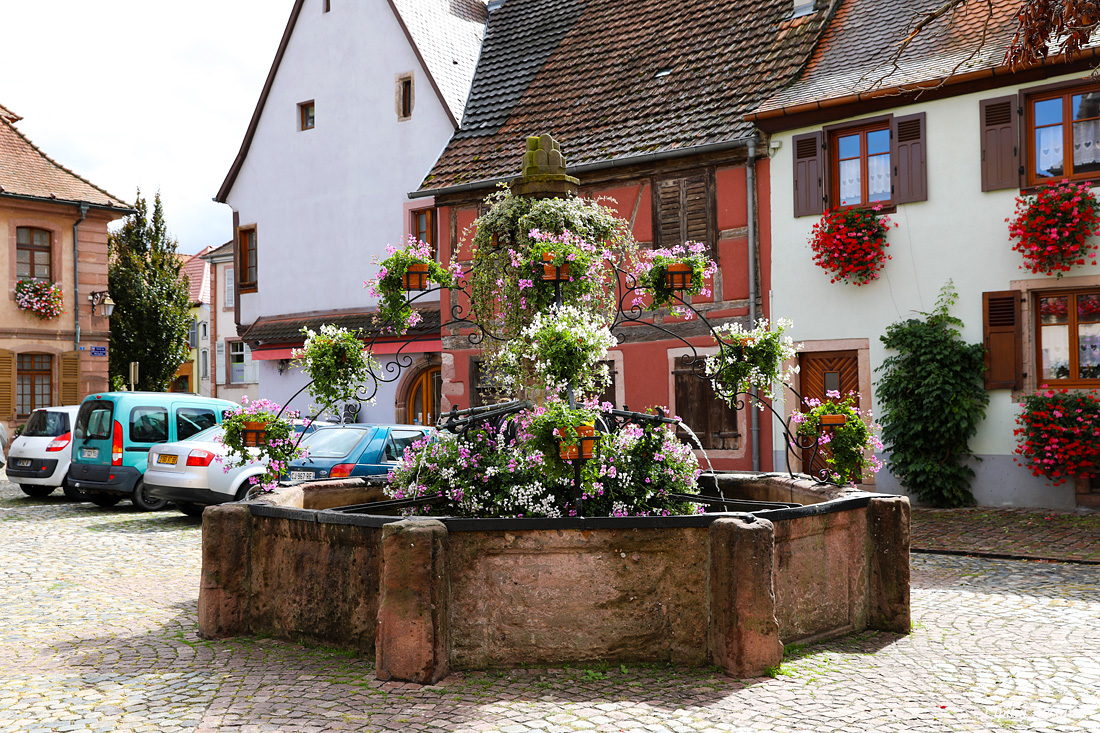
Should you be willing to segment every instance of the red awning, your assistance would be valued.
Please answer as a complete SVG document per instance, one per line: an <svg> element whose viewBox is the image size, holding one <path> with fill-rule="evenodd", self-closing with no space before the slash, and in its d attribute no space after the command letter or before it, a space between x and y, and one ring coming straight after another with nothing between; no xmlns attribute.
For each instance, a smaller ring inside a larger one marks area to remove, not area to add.
<svg viewBox="0 0 1100 733"><path fill-rule="evenodd" d="M280 346L256 348L251 351L252 360L268 360L291 359L293 348L300 348L300 344L292 347ZM442 340L426 340L408 343L402 353L421 353L442 351ZM405 342L383 342L374 344L373 353L379 355L397 353L401 349Z"/></svg>

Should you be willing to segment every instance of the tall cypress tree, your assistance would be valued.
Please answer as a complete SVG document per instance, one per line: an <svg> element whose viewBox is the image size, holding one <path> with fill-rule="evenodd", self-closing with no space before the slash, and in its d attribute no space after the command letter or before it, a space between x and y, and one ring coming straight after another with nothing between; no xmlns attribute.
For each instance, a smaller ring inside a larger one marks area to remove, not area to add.
<svg viewBox="0 0 1100 733"><path fill-rule="evenodd" d="M110 359L109 367L112 385L128 384L129 363L139 362L139 380L135 388L153 391L165 391L175 373L188 354L188 336L191 323L188 281L181 276L182 263L177 255L177 241L168 234L159 191L155 197L151 220L147 205L138 190L136 200L135 213L128 217L119 231L109 236L109 293L116 306L111 318Z"/></svg>

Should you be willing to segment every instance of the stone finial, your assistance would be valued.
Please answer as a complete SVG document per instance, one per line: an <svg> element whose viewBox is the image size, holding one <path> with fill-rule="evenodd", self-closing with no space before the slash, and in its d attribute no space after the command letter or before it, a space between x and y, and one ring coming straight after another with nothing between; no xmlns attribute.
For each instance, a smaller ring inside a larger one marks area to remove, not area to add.
<svg viewBox="0 0 1100 733"><path fill-rule="evenodd" d="M578 193L579 179L566 175L565 162L558 143L547 133L537 137L533 136L527 138L525 151L521 168L521 177L511 184L512 194L539 198L559 197Z"/></svg>

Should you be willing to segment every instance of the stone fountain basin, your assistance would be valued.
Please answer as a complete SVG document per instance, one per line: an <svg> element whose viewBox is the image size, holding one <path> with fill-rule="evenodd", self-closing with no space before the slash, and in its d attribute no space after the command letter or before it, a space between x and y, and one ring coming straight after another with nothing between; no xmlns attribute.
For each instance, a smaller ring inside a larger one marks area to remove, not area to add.
<svg viewBox="0 0 1100 733"><path fill-rule="evenodd" d="M207 639L253 634L353 648L375 659L377 677L431 683L453 670L608 661L618 663L656 662L690 666L717 665L734 677L758 677L782 662L783 645L868 629L907 633L910 627L909 576L909 506L907 498L820 485L782 475L724 474L717 477L727 498L803 503L803 507L667 517L529 519L416 518L345 513L334 508L382 499L381 490L351 479L283 488L256 501L209 507L203 516L203 562L198 631Z"/></svg>

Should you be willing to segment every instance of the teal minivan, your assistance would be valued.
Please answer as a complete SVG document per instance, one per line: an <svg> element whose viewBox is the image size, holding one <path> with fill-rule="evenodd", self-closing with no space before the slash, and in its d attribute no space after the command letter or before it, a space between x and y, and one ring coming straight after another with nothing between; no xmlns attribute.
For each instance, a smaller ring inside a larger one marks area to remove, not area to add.
<svg viewBox="0 0 1100 733"><path fill-rule="evenodd" d="M84 400L77 415L73 432L72 457L68 475L70 483L88 496L88 500L102 507L112 506L127 497L140 509L150 511L163 508L168 501L147 495L143 479L152 445L185 439L207 428L221 423L225 411L239 406L230 401L180 393L134 392L109 392L89 395Z"/></svg>

